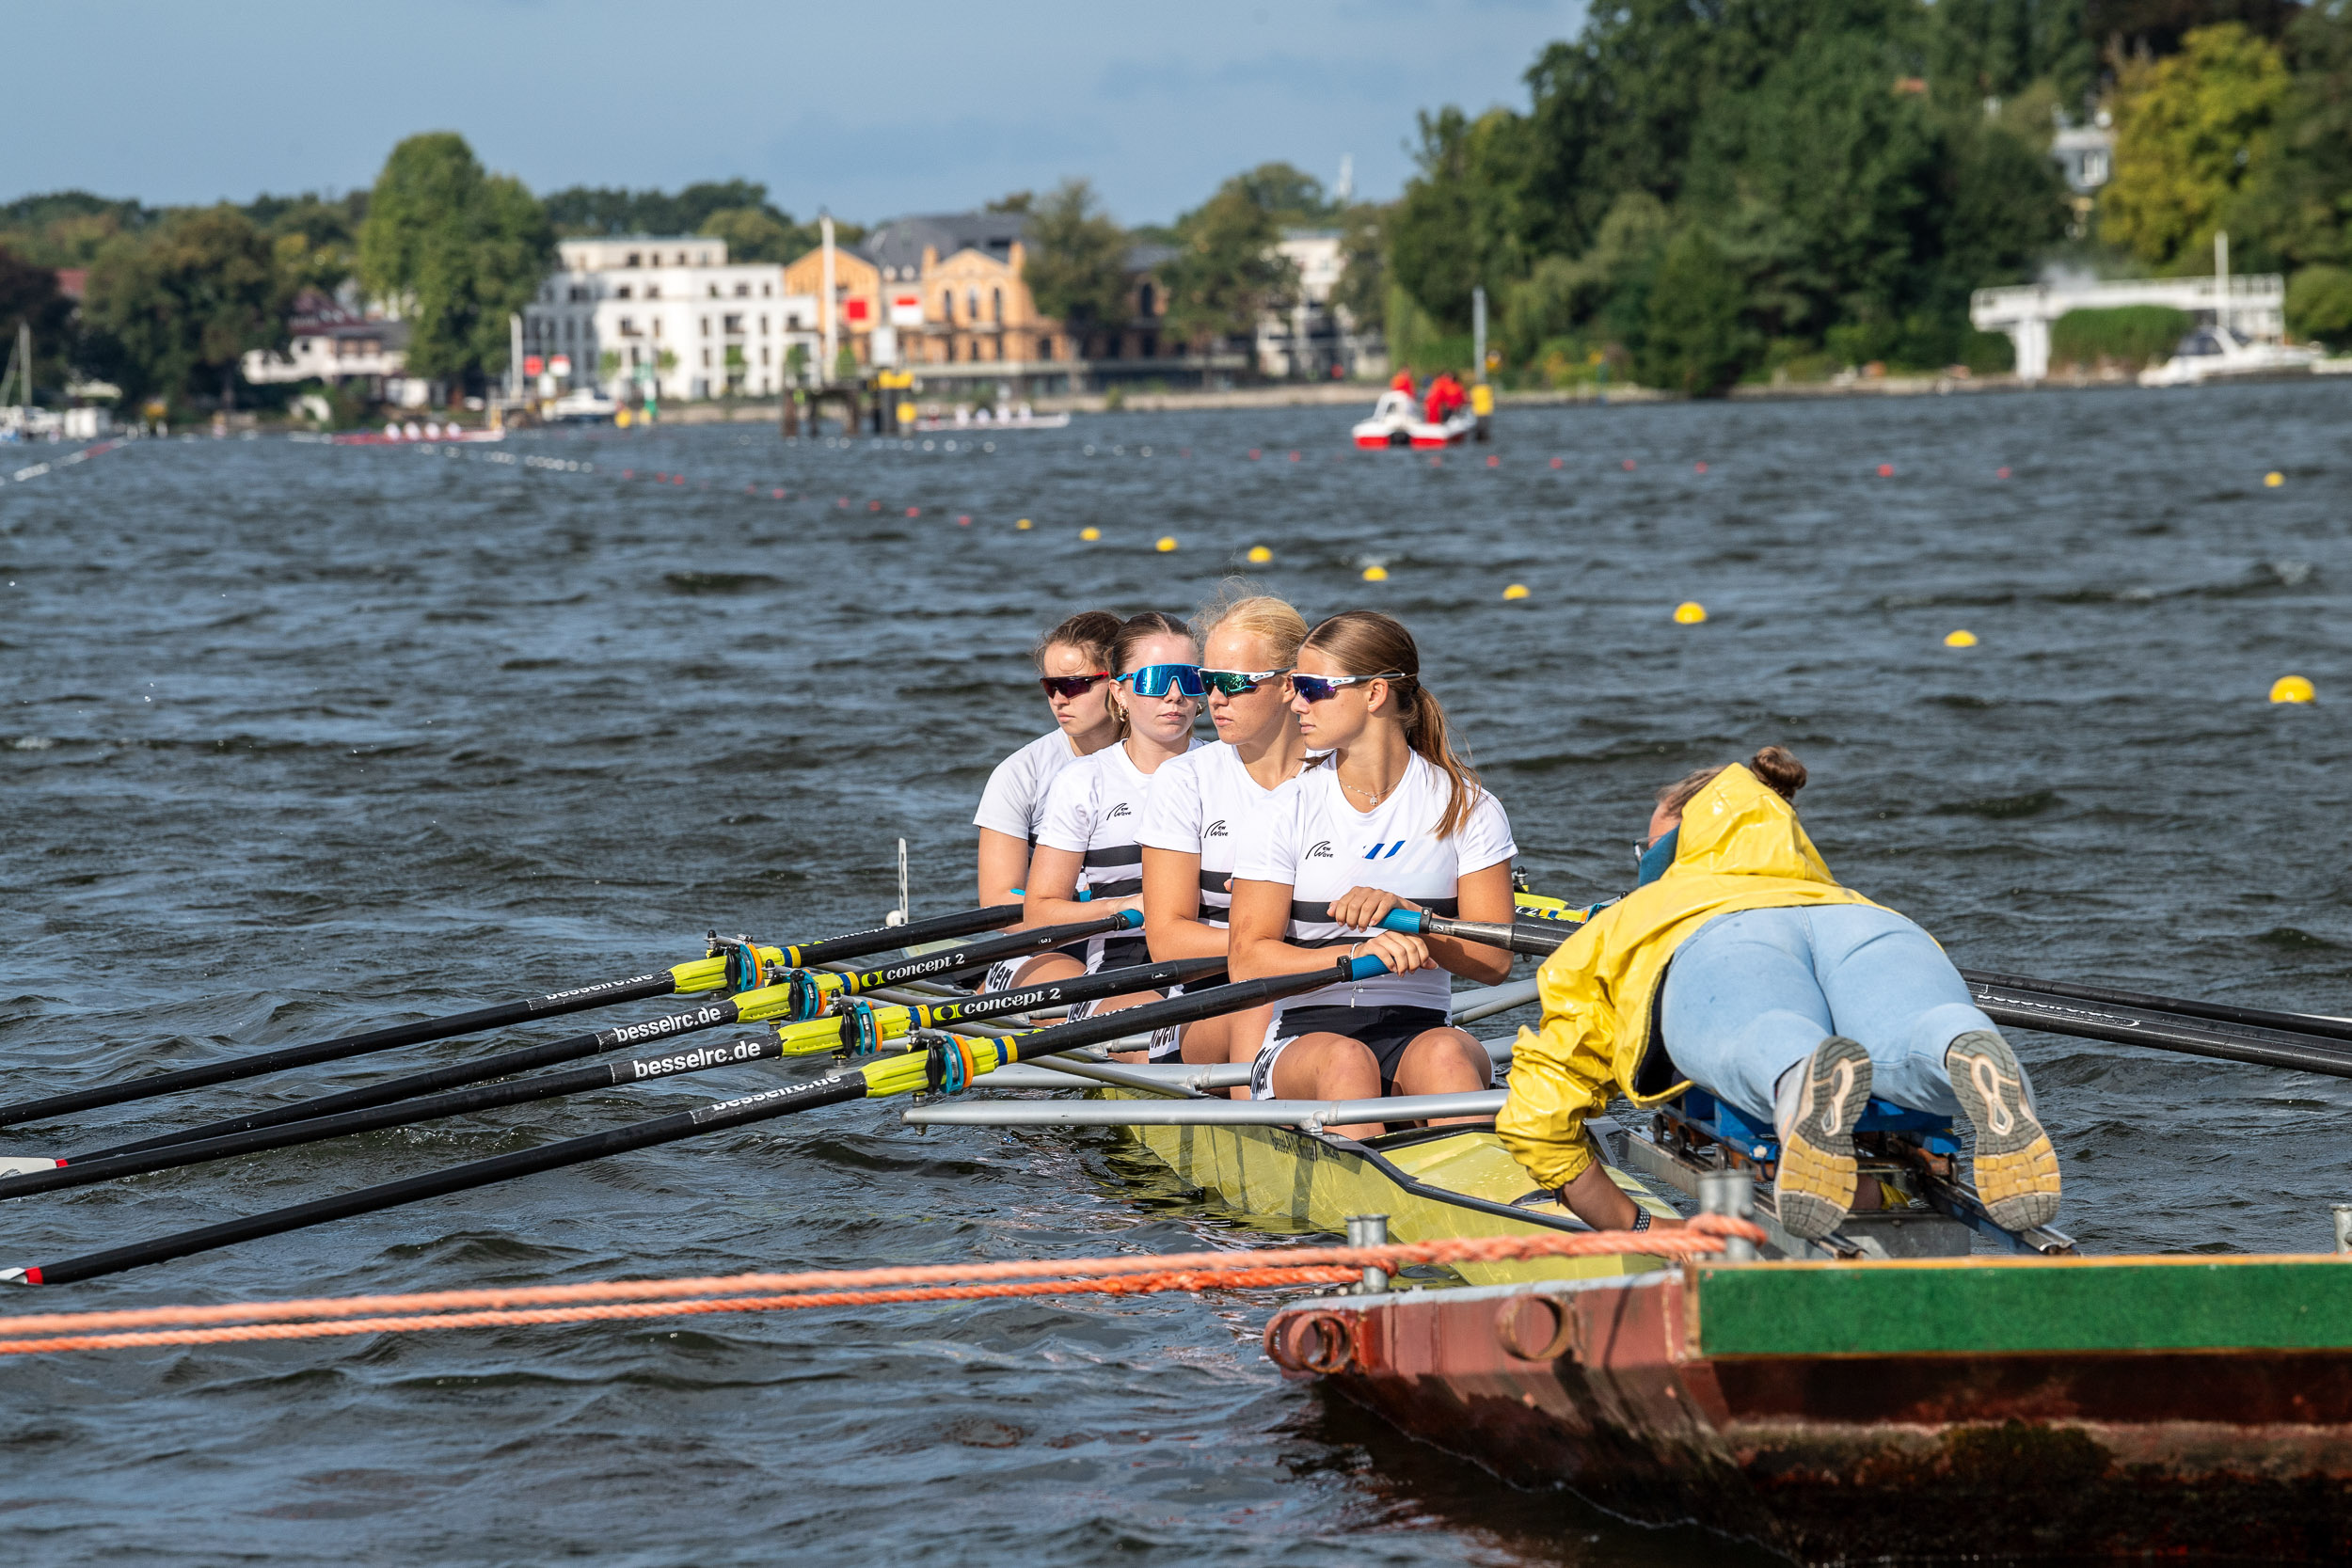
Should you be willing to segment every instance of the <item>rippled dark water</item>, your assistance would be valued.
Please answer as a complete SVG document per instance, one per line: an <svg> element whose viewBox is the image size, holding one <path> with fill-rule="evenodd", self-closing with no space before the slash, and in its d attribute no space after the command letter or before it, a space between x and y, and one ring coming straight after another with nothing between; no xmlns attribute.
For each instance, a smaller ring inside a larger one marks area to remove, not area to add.
<svg viewBox="0 0 2352 1568"><path fill-rule="evenodd" d="M971 805L994 758L1044 727L1024 655L1037 630L1080 605L1187 610L1254 544L1276 552L1260 576L1312 614L1367 602L1406 617L1547 891L1613 891L1658 781L1779 740L1812 765L1808 826L1845 879L1929 924L1964 965L2338 1012L2352 1011L2352 729L2350 386L1505 413L1497 457L1349 453L1343 410L1105 418L957 451L782 444L758 426L517 438L506 453L595 464L595 471L280 441L148 443L0 489L1 1051L7 1098L683 961L709 926L791 941L866 925L895 899L894 839L911 841L922 913L967 903ZM28 1358L0 1364L0 1516L20 1561L754 1562L826 1553L839 1560L1717 1563L1746 1559L1704 1535L1618 1527L1563 1497L1516 1494L1275 1374L1255 1345L1263 1302L1168 1299L935 1307ZM635 1155L4 1304L13 1309L1227 1244L1248 1238L1106 1136L910 1131L880 1104ZM2329 1200L2352 1197L2344 1084L2035 1037L2025 1042L2069 1169L2065 1226L2096 1251L2320 1249ZM37 1261L511 1148L773 1081L750 1069L29 1200L0 1210L0 1262ZM87 1148L383 1071L364 1061L0 1135L7 1150ZM2291 672L2318 683L2318 705L2273 707L2265 690ZM402 1067L482 1050L453 1042L400 1054Z"/></svg>

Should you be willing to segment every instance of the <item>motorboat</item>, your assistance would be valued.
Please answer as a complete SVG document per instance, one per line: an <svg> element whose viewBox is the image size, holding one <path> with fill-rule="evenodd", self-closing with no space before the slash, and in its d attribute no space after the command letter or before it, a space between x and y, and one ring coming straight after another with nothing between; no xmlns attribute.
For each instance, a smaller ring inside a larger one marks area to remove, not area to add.
<svg viewBox="0 0 2352 1568"><path fill-rule="evenodd" d="M1435 449L1465 442L1477 431L1478 420L1466 405L1439 423L1427 420L1421 406L1410 394L1392 388L1382 393L1371 417L1352 427L1354 444L1368 451L1388 448Z"/></svg>
<svg viewBox="0 0 2352 1568"><path fill-rule="evenodd" d="M2138 378L2141 387L2193 386L2214 380L2287 377L2310 374L2319 356L2312 349L2250 340L2231 327L2202 325L2183 338L2169 360L2142 371Z"/></svg>
<svg viewBox="0 0 2352 1568"><path fill-rule="evenodd" d="M584 387L566 393L545 405L542 416L548 423L605 423L612 420L620 405L615 401L593 387Z"/></svg>

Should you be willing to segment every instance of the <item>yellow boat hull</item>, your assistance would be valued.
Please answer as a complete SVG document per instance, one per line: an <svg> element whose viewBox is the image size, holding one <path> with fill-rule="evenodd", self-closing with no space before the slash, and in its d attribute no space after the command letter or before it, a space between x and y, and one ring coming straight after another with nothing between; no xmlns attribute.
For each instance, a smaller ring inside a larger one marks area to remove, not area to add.
<svg viewBox="0 0 2352 1568"><path fill-rule="evenodd" d="M1368 1144L1271 1126L1134 1126L1121 1131L1189 1184L1210 1191L1251 1221L1282 1230L1343 1232L1349 1216L1385 1214L1391 1241L1553 1233L1575 1225L1550 1198L1532 1201L1532 1181L1486 1124L1400 1134ZM1640 1255L1453 1265L1462 1280L1474 1285L1618 1276L1663 1268L1662 1259ZM1644 1207L1668 1219L1677 1212L1629 1175L1611 1167L1608 1174ZM1120 1090L1105 1090L1108 1098L1136 1098Z"/></svg>

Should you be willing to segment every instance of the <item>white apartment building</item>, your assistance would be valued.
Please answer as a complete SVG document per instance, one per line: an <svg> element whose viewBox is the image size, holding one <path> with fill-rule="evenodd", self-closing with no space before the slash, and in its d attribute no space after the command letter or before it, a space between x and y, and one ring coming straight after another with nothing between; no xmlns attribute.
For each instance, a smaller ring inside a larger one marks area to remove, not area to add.
<svg viewBox="0 0 2352 1568"><path fill-rule="evenodd" d="M1350 313L1330 302L1346 266L1342 234L1336 230L1287 229L1275 248L1297 269L1299 293L1288 311L1265 313L1257 326L1255 349L1261 373L1274 377L1320 380L1385 372L1385 350L1374 328L1356 322Z"/></svg>
<svg viewBox="0 0 2352 1568"><path fill-rule="evenodd" d="M711 237L634 235L559 241L560 264L524 311L525 356L569 358L571 387L597 385L625 398L631 383L651 378L664 400L683 401L727 395L774 396L785 387L795 345L803 349L803 362L812 368L821 352L821 325L817 299L785 294L782 267L772 263L729 263L724 242Z"/></svg>

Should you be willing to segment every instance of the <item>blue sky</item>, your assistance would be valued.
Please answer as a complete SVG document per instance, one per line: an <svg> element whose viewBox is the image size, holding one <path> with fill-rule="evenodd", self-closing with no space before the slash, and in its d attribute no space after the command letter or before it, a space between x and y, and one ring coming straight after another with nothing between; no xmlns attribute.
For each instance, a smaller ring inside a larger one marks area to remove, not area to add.
<svg viewBox="0 0 2352 1568"><path fill-rule="evenodd" d="M1080 5L1043 0L898 0L886 6L705 0L409 0L370 7L269 0L198 5L86 0L11 15L7 120L19 131L0 175L0 199L71 186L169 204L367 185L396 139L421 129L460 130L485 163L543 191L575 183L665 187L734 175L766 182L776 203L802 216L822 204L850 218L958 207L1083 173L1125 222L1166 220L1238 169L1281 158L1332 182L1343 154L1353 154L1359 196L1392 197L1407 173L1416 109L1526 103L1521 76L1541 45L1581 25L1581 0L1184 0L1179 5Z"/></svg>

